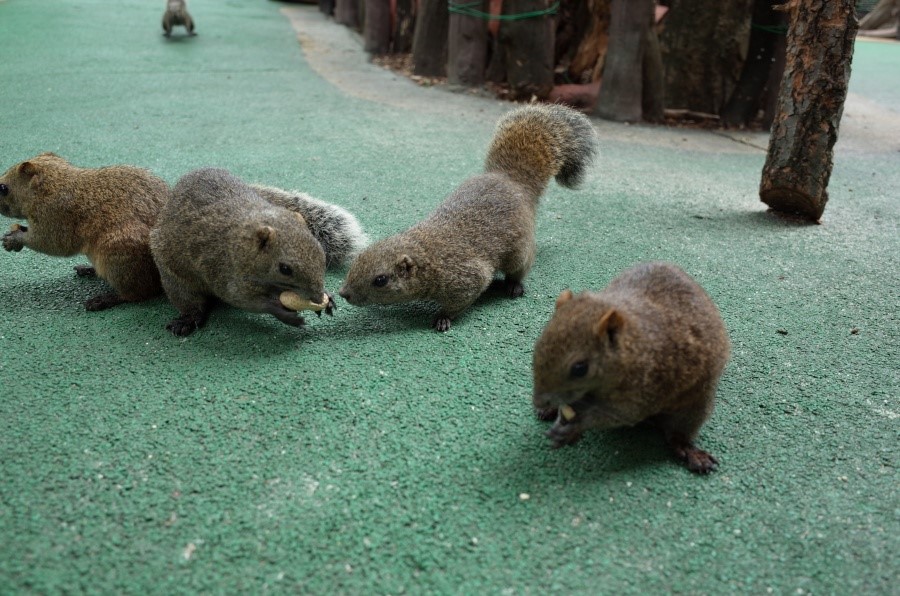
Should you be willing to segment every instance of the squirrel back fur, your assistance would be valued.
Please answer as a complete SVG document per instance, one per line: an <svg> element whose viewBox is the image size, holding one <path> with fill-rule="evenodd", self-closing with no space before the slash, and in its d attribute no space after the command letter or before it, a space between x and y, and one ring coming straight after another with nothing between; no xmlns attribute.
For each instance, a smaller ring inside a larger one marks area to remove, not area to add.
<svg viewBox="0 0 900 596"><path fill-rule="evenodd" d="M285 308L278 299L282 291L291 291L313 302L319 302L324 295L325 253L300 214L267 201L248 185L225 170L208 168L194 171L182 177L173 190L173 197L161 214L158 225L151 235L151 247L160 271L165 292L181 315L166 326L176 335L187 335L204 323L208 314L210 298L216 298L244 310L271 314L286 324L300 326L305 321L296 312Z"/></svg>
<svg viewBox="0 0 900 596"><path fill-rule="evenodd" d="M87 255L93 267L75 267L80 275L97 275L108 282L116 292L93 297L84 304L88 310L100 310L124 302L140 301L157 295L161 292L158 272L150 253L149 236L161 209L168 199L169 189L165 182L145 169L124 165L95 168L79 168L53 153L44 153L11 167L0 179L0 213L9 217L26 218L27 226L17 225L3 236L4 249L17 252L24 247L53 256Z"/></svg>
<svg viewBox="0 0 900 596"><path fill-rule="evenodd" d="M549 433L556 446L574 443L586 429L631 426L650 419L664 431L668 443L693 471L708 472L715 467L716 459L692 444L700 428L712 411L717 384L728 359L730 348L726 329L716 306L703 289L681 269L667 262L642 263L621 273L604 290L574 295L566 289L557 300L555 313L535 345L533 361L534 388L533 403L541 418L557 417Z"/></svg>
<svg viewBox="0 0 900 596"><path fill-rule="evenodd" d="M539 199L550 178L555 176L563 184L574 186L580 182L597 149L596 135L590 121L582 114L560 105L530 105L515 110L500 120L486 159L485 173L469 178L447 197L426 219L406 231L377 242L361 252L352 264L340 294L353 305L386 304L418 300L436 301L441 307L433 325L439 332L449 329L452 321L482 294L498 271L505 274L507 290L512 297L522 296L522 282L533 264L536 248L534 237L536 210Z"/></svg>

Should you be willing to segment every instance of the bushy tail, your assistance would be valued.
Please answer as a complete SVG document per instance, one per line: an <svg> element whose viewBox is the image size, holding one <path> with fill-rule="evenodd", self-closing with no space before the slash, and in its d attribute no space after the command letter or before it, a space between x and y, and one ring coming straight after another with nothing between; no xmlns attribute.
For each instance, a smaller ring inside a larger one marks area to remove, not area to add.
<svg viewBox="0 0 900 596"><path fill-rule="evenodd" d="M531 191L535 201L540 197L551 177L555 176L558 183L569 188L576 188L582 181L587 167L592 161L598 150L598 142L593 126L587 117L578 111L559 104L532 104L510 112L500 120L486 158L485 172L502 172Z"/></svg>
<svg viewBox="0 0 900 596"><path fill-rule="evenodd" d="M260 185L251 185L255 192L271 203L299 213L304 217L312 234L322 246L326 256L326 264L329 268L343 265L347 263L368 244L368 238L355 216L343 208L314 198L304 193L296 191L287 191L277 188Z"/></svg>

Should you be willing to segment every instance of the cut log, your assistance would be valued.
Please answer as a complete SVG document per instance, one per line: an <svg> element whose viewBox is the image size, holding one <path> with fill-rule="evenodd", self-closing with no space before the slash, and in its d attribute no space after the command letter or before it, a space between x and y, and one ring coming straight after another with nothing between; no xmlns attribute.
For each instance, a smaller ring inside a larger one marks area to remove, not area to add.
<svg viewBox="0 0 900 596"><path fill-rule="evenodd" d="M722 111L722 122L729 127L743 127L751 125L756 119L763 102L766 85L772 69L779 65L776 61L775 56L779 41L783 41L786 30L786 20L783 11L775 11L771 0L755 0L752 15L752 20L747 57L743 65L740 78L728 101ZM781 71L775 74L780 81Z"/></svg>
<svg viewBox="0 0 900 596"><path fill-rule="evenodd" d="M415 20L415 0L396 0L396 9L392 35L392 52L397 53L411 53Z"/></svg>
<svg viewBox="0 0 900 596"><path fill-rule="evenodd" d="M730 96L739 78L749 35L752 0L671 0L670 9L666 15L660 41L665 72L665 94L667 107L719 114Z"/></svg>
<svg viewBox="0 0 900 596"><path fill-rule="evenodd" d="M448 37L448 52L447 75L449 84L476 87L484 84L487 57L488 41L487 19L455 12L451 12L449 16ZM487 14L488 6L488 0L481 0L481 3L466 3L468 7Z"/></svg>
<svg viewBox="0 0 900 596"><path fill-rule="evenodd" d="M858 26L855 11L856 0L793 0L785 6L789 13L786 65L779 96L778 106L760 186L760 199L774 210L797 215L816 221L820 219L828 200L827 187L832 169L833 147L837 139L840 120L849 82L854 42Z"/></svg>
<svg viewBox="0 0 900 596"><path fill-rule="evenodd" d="M336 22L354 29L359 29L359 7L358 0L335 0L335 8L334 12Z"/></svg>
<svg viewBox="0 0 900 596"><path fill-rule="evenodd" d="M554 83L554 47L555 27L554 20L548 15L502 21L498 33L498 44L502 46L501 52L505 59L506 78L513 99L548 98ZM503 3L503 14L508 17L547 10L551 3L550 0L519 0L515 2L507 1Z"/></svg>
<svg viewBox="0 0 900 596"><path fill-rule="evenodd" d="M364 51L376 56L386 54L390 51L391 33L391 18L390 3L386 0L365 0L365 20L363 28L364 42Z"/></svg>
<svg viewBox="0 0 900 596"><path fill-rule="evenodd" d="M427 0L419 3L413 40L413 74L421 76L437 77L446 76L447 58L447 44L449 17L447 0Z"/></svg>
<svg viewBox="0 0 900 596"><path fill-rule="evenodd" d="M602 84L595 112L599 117L611 120L631 122L642 120L643 69L643 53L644 41L652 21L654 0L613 0L612 5L608 47Z"/></svg>

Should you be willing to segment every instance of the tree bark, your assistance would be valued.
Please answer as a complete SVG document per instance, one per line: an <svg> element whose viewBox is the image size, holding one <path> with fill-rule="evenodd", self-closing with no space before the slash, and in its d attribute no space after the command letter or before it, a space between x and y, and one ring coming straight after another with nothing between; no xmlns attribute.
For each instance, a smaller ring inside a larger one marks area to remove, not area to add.
<svg viewBox="0 0 900 596"><path fill-rule="evenodd" d="M415 0L396 0L396 12L394 21L392 51L395 53L409 53L412 48L412 44L415 20Z"/></svg>
<svg viewBox="0 0 900 596"><path fill-rule="evenodd" d="M854 41L858 26L855 14L856 0L792 0L786 6L789 12L786 65L779 98L778 110L771 136L760 187L760 199L774 210L799 215L815 221L819 220L828 201L827 186L832 169L833 147L837 139L839 124L849 81Z"/></svg>
<svg viewBox="0 0 900 596"><path fill-rule="evenodd" d="M609 38L606 60L599 96L595 113L602 118L618 121L640 121L642 113L644 45L653 16L653 0L613 0L612 5Z"/></svg>
<svg viewBox="0 0 900 596"><path fill-rule="evenodd" d="M651 15L651 21L644 32L642 42L643 47L642 70L642 111L643 119L649 122L660 122L664 121L665 97L664 70L662 62L661 53L658 36Z"/></svg>
<svg viewBox="0 0 900 596"><path fill-rule="evenodd" d="M528 99L535 95L538 99L546 99L552 90L554 82L554 47L555 27L553 19L547 15L517 20L509 20L501 22L498 34L499 43L502 47L501 51L505 58L506 79L510 87L513 99ZM551 5L551 0L520 0L503 2L503 15L517 15L546 9Z"/></svg>
<svg viewBox="0 0 900 596"><path fill-rule="evenodd" d="M776 66L775 53L779 39L784 37L786 29L786 22L783 11L773 10L773 0L755 0L753 9L750 36L747 57L743 65L740 78L721 114L723 124L729 127L739 127L751 125L758 115L770 73Z"/></svg>
<svg viewBox="0 0 900 596"><path fill-rule="evenodd" d="M447 44L449 17L448 8L448 0L427 0L419 3L413 40L413 74L421 76L441 77L446 75L447 57Z"/></svg>
<svg viewBox="0 0 900 596"><path fill-rule="evenodd" d="M335 0L335 19L338 23L355 29L359 29L359 19L358 0Z"/></svg>
<svg viewBox="0 0 900 596"><path fill-rule="evenodd" d="M749 33L752 0L671 0L670 9L665 18L660 41L665 72L666 108L679 108L699 112L719 114L738 80Z"/></svg>
<svg viewBox="0 0 900 596"><path fill-rule="evenodd" d="M449 15L448 38L448 54L447 75L449 84L476 87L484 84L487 57L488 37L487 21L482 18L461 14L453 12ZM481 0L480 4L473 7L482 12L488 12L488 0Z"/></svg>
<svg viewBox="0 0 900 596"><path fill-rule="evenodd" d="M365 20L363 28L364 42L364 50L373 55L384 55L390 51L391 31L391 23L390 4L388 0L365 0Z"/></svg>

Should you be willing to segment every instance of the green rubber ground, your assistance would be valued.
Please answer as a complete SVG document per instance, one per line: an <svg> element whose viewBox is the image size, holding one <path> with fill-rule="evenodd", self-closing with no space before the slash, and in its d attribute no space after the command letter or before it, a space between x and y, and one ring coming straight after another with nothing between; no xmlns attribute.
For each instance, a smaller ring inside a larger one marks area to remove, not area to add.
<svg viewBox="0 0 900 596"><path fill-rule="evenodd" d="M71 267L85 259L58 259L32 252L0 253L0 593L445 593L478 594L610 593L895 594L900 573L900 506L897 469L900 432L900 257L900 43L859 42L823 225L790 223L766 212L757 195L767 136L618 125L596 120L603 151L581 191L551 185L539 214L538 259L519 301L486 295L444 335L430 331L430 305L360 310L340 301L335 318L310 317L304 330L287 327L271 317L221 307L202 331L178 340L163 329L176 311L163 299L92 314L81 306L105 284L75 276ZM0 0L0 170L48 149L83 167L127 163L148 167L172 183L194 167L221 166L250 181L296 188L354 210L374 239L415 223L464 178L479 171L497 118L513 106L486 98L419 86L367 63L358 38L309 7L259 0L191 0L198 37L161 37L162 0ZM733 341L733 357L722 379L716 412L698 441L721 460L719 472L695 477L668 455L659 436L645 429L594 433L574 447L552 451L530 406L532 348L562 288L602 288L619 270L646 258L674 260L703 284L719 305ZM343 275L333 272L327 286L336 292Z"/></svg>

